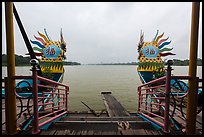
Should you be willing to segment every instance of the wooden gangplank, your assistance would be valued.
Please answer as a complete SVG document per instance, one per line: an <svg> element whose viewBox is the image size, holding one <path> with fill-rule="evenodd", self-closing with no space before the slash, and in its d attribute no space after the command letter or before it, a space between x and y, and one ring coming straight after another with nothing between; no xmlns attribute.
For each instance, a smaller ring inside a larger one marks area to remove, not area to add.
<svg viewBox="0 0 204 137"><path fill-rule="evenodd" d="M120 103L121 102L118 102L114 96L113 97L110 91L102 91L101 93L106 109L108 113L109 117L122 116L130 116L130 115L126 110Z"/></svg>

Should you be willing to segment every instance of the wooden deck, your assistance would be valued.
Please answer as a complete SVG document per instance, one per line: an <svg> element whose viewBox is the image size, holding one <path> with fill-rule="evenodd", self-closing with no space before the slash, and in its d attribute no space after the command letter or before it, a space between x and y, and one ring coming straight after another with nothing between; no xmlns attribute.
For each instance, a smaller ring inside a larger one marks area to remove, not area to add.
<svg viewBox="0 0 204 137"><path fill-rule="evenodd" d="M69 116L64 118L61 120L55 123L53 123L49 129L45 131L41 131L40 135L162 135L163 133L164 132L154 129L152 126L149 122L142 121L138 116L137 118L136 113L130 114L132 116L128 116L120 117L122 116L116 117L110 117L106 114L108 113L103 113L100 117L96 117L91 113L77 113L79 114L73 113L69 113Z"/></svg>
<svg viewBox="0 0 204 137"><path fill-rule="evenodd" d="M93 114L89 113L71 114L65 118L55 123L53 123L51 127L46 131L43 131L39 134L44 135L161 135L165 133L161 132L163 131L157 130L152 126L150 122L143 121L143 119L139 117L135 114L131 114L127 112L123 106L118 102L114 96L112 96L111 92L107 91L109 92L101 92L102 97L105 105L106 107L106 112L108 113L103 113L103 114L97 117L93 117Z"/></svg>

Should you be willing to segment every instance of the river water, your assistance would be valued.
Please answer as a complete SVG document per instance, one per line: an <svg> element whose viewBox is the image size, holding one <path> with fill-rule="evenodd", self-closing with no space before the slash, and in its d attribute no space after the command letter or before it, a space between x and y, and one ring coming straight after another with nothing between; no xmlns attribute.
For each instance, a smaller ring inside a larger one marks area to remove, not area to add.
<svg viewBox="0 0 204 137"><path fill-rule="evenodd" d="M141 83L138 75L136 70L137 66L135 65L82 65L78 66L64 66L65 70L64 78L63 83L69 85L70 89L68 107L69 111L85 111L89 110L80 102L82 101L89 105L93 110L99 111L105 108L101 95L101 91L111 91L114 96L128 111L135 112L137 111L137 88ZM172 66L173 70L173 75L188 75L188 66ZM31 75L30 66L25 66L23 67L16 67L15 71L16 75ZM197 66L197 76L202 79L202 66ZM7 75L7 71L6 67L2 67L2 77L5 77Z"/></svg>

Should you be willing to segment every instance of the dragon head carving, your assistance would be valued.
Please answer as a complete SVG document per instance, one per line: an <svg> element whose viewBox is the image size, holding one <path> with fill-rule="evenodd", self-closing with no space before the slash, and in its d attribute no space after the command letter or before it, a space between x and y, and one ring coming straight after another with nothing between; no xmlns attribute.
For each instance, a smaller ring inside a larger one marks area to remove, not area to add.
<svg viewBox="0 0 204 137"><path fill-rule="evenodd" d="M63 60L66 59L65 53L67 49L66 47L66 43L64 40L62 33L62 29L61 28L60 39L59 41L55 41L51 40L51 39L47 34L46 29L44 29L45 35L39 32L38 33L40 37L38 37L34 36L36 40L32 41L33 40L30 40L32 44L37 45L33 47L34 52L36 56L40 56L40 64L42 73L46 72L49 70L50 73L64 73Z"/></svg>
<svg viewBox="0 0 204 137"><path fill-rule="evenodd" d="M159 33L158 29L157 32L155 36L152 41L146 42L144 42L144 32L143 35L141 30L140 40L138 44L138 49L137 49L139 54L138 58L139 62L139 65L137 69L139 71L159 72L164 72L164 62L161 57L171 55L176 55L170 52L173 48L166 48L165 46L169 45L171 42L172 41L166 42L168 39L169 38L164 39L160 39L163 37L164 33L158 36L158 31Z"/></svg>

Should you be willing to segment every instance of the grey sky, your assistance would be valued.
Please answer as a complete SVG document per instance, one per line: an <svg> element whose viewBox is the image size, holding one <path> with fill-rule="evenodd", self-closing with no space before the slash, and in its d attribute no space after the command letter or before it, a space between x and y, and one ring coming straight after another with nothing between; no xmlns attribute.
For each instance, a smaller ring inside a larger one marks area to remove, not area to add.
<svg viewBox="0 0 204 137"><path fill-rule="evenodd" d="M76 61L83 64L100 63L134 62L137 61L137 46L140 36L140 31L143 30L144 34L144 41L151 41L154 37L158 28L160 34L164 32L163 38L167 38L168 36L172 43L167 47L173 47L172 52L177 55L164 57L164 59L189 59L190 39L191 19L192 3L188 2L152 2L103 2L75 2L77 3L69 2L44 2L15 2L16 7L29 39L35 40L34 35L39 37L37 30L44 34L44 28L46 28L48 34L52 40L56 41L60 39L60 30L62 27L65 41L66 41L68 49L66 55L68 61ZM14 17L15 45L15 54L24 55L28 52L25 44L15 19ZM2 2L2 53L6 54L5 31L5 4ZM198 57L202 59L202 12L200 12L199 36L198 51ZM200 5L200 11L202 11L202 2Z"/></svg>

